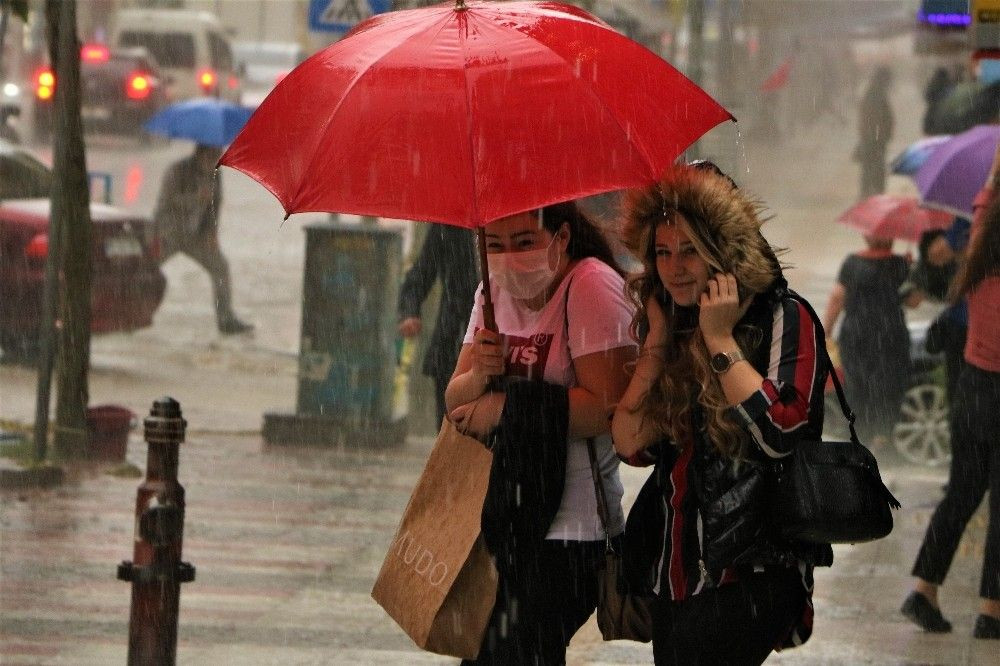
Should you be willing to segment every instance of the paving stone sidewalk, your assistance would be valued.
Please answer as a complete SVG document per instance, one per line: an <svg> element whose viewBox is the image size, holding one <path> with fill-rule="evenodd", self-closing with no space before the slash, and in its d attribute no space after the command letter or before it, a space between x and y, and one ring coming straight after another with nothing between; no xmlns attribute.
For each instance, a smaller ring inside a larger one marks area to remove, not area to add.
<svg viewBox="0 0 1000 666"><path fill-rule="evenodd" d="M257 435L196 435L181 447L180 478L187 492L184 557L197 567L197 579L182 587L178 655L180 664L403 664L455 662L419 651L370 598L369 590L432 441L412 437L402 449L384 452L265 447ZM126 662L130 585L115 580L116 563L130 557L136 479L109 476L105 467L77 468L60 488L0 493L0 664L118 664ZM772 657L773 663L995 664L996 643L972 640L971 633L986 517L981 511L962 544L941 599L957 628L953 635L923 635L900 616L897 609L908 587L908 570L944 478L943 471L899 465L885 470L890 486L904 504L892 536L875 544L837 548L835 566L818 573L816 634L806 646ZM572 664L652 663L648 646L624 642L602 643L592 619L573 640L568 657ZM642 469L625 471L629 503L645 477ZM144 464L145 444L134 435L127 456L135 464Z"/></svg>

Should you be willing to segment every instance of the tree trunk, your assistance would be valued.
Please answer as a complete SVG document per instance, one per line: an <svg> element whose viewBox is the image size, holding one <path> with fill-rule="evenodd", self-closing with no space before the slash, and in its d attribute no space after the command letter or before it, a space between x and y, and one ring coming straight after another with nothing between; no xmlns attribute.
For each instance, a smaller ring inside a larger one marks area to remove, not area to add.
<svg viewBox="0 0 1000 666"><path fill-rule="evenodd" d="M51 220L58 220L62 246L59 315L57 358L57 398L54 441L55 452L64 457L84 457L87 451L86 410L89 398L88 382L90 335L91 249L92 245L88 187L80 108L81 103L80 84L79 44L76 31L76 0L47 0L46 9L51 35L49 46L56 73L53 128L53 187L51 197Z"/></svg>

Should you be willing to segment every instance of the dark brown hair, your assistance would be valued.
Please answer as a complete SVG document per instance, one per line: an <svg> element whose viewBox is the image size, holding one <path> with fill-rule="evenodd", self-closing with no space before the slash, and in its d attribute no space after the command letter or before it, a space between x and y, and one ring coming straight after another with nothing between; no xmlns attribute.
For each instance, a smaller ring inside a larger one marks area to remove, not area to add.
<svg viewBox="0 0 1000 666"><path fill-rule="evenodd" d="M568 225L570 236L567 253L571 260L577 260L589 257L593 257L605 263L623 277L627 276L616 259L606 238L600 228L583 214L575 202L570 201L550 205L542 208L542 226L551 234L556 234L564 223Z"/></svg>

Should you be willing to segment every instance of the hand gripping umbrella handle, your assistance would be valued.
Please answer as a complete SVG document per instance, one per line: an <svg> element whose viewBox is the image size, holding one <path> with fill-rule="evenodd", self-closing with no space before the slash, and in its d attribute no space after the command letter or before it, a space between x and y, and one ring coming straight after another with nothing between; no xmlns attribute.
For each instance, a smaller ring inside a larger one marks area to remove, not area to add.
<svg viewBox="0 0 1000 666"><path fill-rule="evenodd" d="M479 253L481 274L483 286L483 309L484 327L496 333L499 333L495 318L494 309L492 300L487 257L485 232L484 228L480 226L477 232L477 241Z"/></svg>

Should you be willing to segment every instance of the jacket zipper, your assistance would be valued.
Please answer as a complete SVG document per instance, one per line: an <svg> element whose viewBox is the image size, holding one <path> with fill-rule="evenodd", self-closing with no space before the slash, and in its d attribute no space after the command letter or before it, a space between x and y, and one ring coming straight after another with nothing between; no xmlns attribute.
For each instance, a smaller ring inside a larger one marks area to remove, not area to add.
<svg viewBox="0 0 1000 666"><path fill-rule="evenodd" d="M704 535L702 515L699 507L697 511L697 527L699 550L699 557L698 564L700 575L700 581L698 587L699 591L710 579L704 560Z"/></svg>

